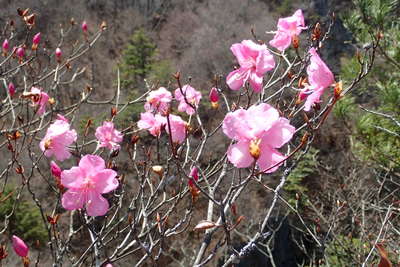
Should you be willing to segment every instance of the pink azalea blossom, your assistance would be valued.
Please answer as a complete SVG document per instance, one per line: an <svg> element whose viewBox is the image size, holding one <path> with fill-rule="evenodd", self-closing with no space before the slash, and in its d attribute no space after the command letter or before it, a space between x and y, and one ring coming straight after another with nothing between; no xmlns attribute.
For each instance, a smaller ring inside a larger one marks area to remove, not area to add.
<svg viewBox="0 0 400 267"><path fill-rule="evenodd" d="M263 75L268 71L272 70L275 66L275 62L272 55L268 50L265 44L261 45L257 44L250 40L245 40L240 43L233 44L231 47L232 52L236 57L239 63L240 68L232 72L227 76L226 81L229 87L233 90L237 90L246 85L244 84L248 81L255 92L259 92L262 90L263 82Z"/></svg>
<svg viewBox="0 0 400 267"><path fill-rule="evenodd" d="M8 86L8 90L10 97L13 97L15 93L16 90L14 85L11 81Z"/></svg>
<svg viewBox="0 0 400 267"><path fill-rule="evenodd" d="M49 98L48 94L44 92L40 89L36 87L32 87L31 90L31 94L33 95L32 99L33 103L33 106L39 106L37 113L38 115L42 115L45 111L45 106L49 99Z"/></svg>
<svg viewBox="0 0 400 267"><path fill-rule="evenodd" d="M312 48L308 51L311 55L310 64L307 68L308 80L309 86L306 86L304 90L302 90L301 94L308 94L304 109L305 111L309 111L312 105L321 101L320 98L324 92L325 89L334 83L334 77L332 73L325 63L322 60L314 48Z"/></svg>
<svg viewBox="0 0 400 267"><path fill-rule="evenodd" d="M47 130L45 137L41 141L39 145L41 150L44 151L44 155L47 157L50 157L54 155L57 160L62 161L69 158L72 155L67 147L77 140L77 134L75 130L70 130L70 124L63 120L58 119L53 123L51 124Z"/></svg>
<svg viewBox="0 0 400 267"><path fill-rule="evenodd" d="M195 109L191 106L197 107L202 97L201 93L189 85L187 84L182 87L182 92L180 88L175 89L175 98L179 101L180 101L178 108L179 112L185 112L189 115L191 115L195 113Z"/></svg>
<svg viewBox="0 0 400 267"><path fill-rule="evenodd" d="M120 143L123 139L123 134L119 131L114 128L114 126L113 122L104 121L102 126L98 127L96 130L95 135L97 139L98 139L100 143L100 147L106 147L110 149L111 150L115 150L120 148L119 142Z"/></svg>
<svg viewBox="0 0 400 267"><path fill-rule="evenodd" d="M149 94L147 98L147 102L145 103L144 107L146 111L155 111L159 112L164 113L168 111L169 105L172 99L172 94L166 88L162 87L161 86L158 90L152 91Z"/></svg>
<svg viewBox="0 0 400 267"><path fill-rule="evenodd" d="M195 185L194 181L198 181L199 178L198 171L197 167L193 167L191 170L190 174L189 176L191 177L188 182L188 184L191 188L192 187Z"/></svg>
<svg viewBox="0 0 400 267"><path fill-rule="evenodd" d="M263 103L251 106L248 110L239 109L226 115L223 122L223 132L230 138L238 142L229 146L227 154L229 160L236 168L244 168L249 167L255 159L260 170L269 173L276 171L279 166L272 167L285 159L285 156L275 149L281 147L291 139L296 129L291 125L287 119L279 116L279 112L274 108L267 104Z"/></svg>
<svg viewBox="0 0 400 267"><path fill-rule="evenodd" d="M60 167L53 161L51 161L50 166L51 172L54 177L59 178L61 177L61 173L62 171Z"/></svg>
<svg viewBox="0 0 400 267"><path fill-rule="evenodd" d="M156 137L160 137L161 131L163 126L166 125L167 121L165 117L164 117L159 114L154 114L150 112L144 112L146 113L141 113L141 118L138 122L138 127L141 129L148 129L150 133L151 134Z"/></svg>
<svg viewBox="0 0 400 267"><path fill-rule="evenodd" d="M268 43L272 46L276 48L281 51L282 51L289 47L294 37L299 35L303 29L306 29L303 15L301 10L299 8L292 16L284 18L280 18L278 22L278 29L273 39Z"/></svg>
<svg viewBox="0 0 400 267"><path fill-rule="evenodd" d="M17 255L18 255L21 257L27 257L29 250L28 246L25 243L22 239L17 236L13 235L12 238L12 246Z"/></svg>
<svg viewBox="0 0 400 267"><path fill-rule="evenodd" d="M183 143L186 137L186 131L187 123L178 116L170 114L169 117L169 126L167 122L167 124L165 128L168 134L172 134L171 135L172 142L181 144L182 143Z"/></svg>
<svg viewBox="0 0 400 267"><path fill-rule="evenodd" d="M109 208L109 202L101 195L114 190L118 187L119 183L116 178L117 174L113 169L106 169L104 160L100 157L96 155L86 155L79 161L79 166L73 167L71 169L62 171L61 176L61 184L69 190L62 195L62 206L68 210L74 210L83 208L85 206L88 216L102 216L106 214Z"/></svg>

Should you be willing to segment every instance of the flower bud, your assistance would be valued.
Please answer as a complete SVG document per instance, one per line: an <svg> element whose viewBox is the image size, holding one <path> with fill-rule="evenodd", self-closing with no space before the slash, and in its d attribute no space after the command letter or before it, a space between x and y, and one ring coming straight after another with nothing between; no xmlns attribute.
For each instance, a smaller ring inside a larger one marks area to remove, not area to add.
<svg viewBox="0 0 400 267"><path fill-rule="evenodd" d="M0 263L1 261L1 260L6 258L8 255L5 245L1 245L0 248Z"/></svg>
<svg viewBox="0 0 400 267"><path fill-rule="evenodd" d="M212 108L214 108L214 109L218 108L219 95L218 92L217 88L213 87L210 91L209 98L211 102Z"/></svg>
<svg viewBox="0 0 400 267"><path fill-rule="evenodd" d="M299 41L300 43L299 38L297 35L294 35L292 39L292 43L294 48L297 49L299 48Z"/></svg>
<svg viewBox="0 0 400 267"><path fill-rule="evenodd" d="M4 56L5 55L8 53L9 49L9 44L8 39L5 39L3 42L2 47Z"/></svg>
<svg viewBox="0 0 400 267"><path fill-rule="evenodd" d="M16 54L20 59L24 57L25 53L25 51L23 47L19 47L18 49L17 47Z"/></svg>
<svg viewBox="0 0 400 267"><path fill-rule="evenodd" d="M45 141L44 146L46 150L50 148L52 144L52 140L50 139L49 139Z"/></svg>
<svg viewBox="0 0 400 267"><path fill-rule="evenodd" d="M56 60L59 62L61 61L62 53L61 49L58 47L57 47L55 51Z"/></svg>
<svg viewBox="0 0 400 267"><path fill-rule="evenodd" d="M11 81L8 86L8 90L10 97L14 97L12 96L14 95L16 90L14 85Z"/></svg>
<svg viewBox="0 0 400 267"><path fill-rule="evenodd" d="M199 178L198 171L197 167L194 166L191 170L190 174L188 175L192 178L188 181L188 185L191 187L195 186L194 185L194 181L198 181Z"/></svg>
<svg viewBox="0 0 400 267"><path fill-rule="evenodd" d="M53 176L57 178L61 178L61 173L62 171L60 167L53 161L51 161L50 166L51 172Z"/></svg>
<svg viewBox="0 0 400 267"><path fill-rule="evenodd" d="M27 246L23 240L18 237L14 235L12 237L12 244L13 248L16 253L17 254L21 257L27 257L29 250L28 246Z"/></svg>
<svg viewBox="0 0 400 267"><path fill-rule="evenodd" d="M335 84L334 91L334 95L336 99L340 98L342 96L341 94L343 90L343 85L342 81L339 81L339 82Z"/></svg>
<svg viewBox="0 0 400 267"><path fill-rule="evenodd" d="M163 167L159 165L154 165L156 166L152 166L152 171L161 177L162 177L163 173Z"/></svg>
<svg viewBox="0 0 400 267"><path fill-rule="evenodd" d="M37 45L40 43L41 37L41 33L40 32L36 34L33 38L33 43Z"/></svg>
<svg viewBox="0 0 400 267"><path fill-rule="evenodd" d="M85 34L88 30L88 26L86 21L83 21L81 27L82 30Z"/></svg>
<svg viewBox="0 0 400 267"><path fill-rule="evenodd" d="M40 42L41 38L41 34L40 32L38 33L35 35L34 35L33 39L32 50L36 50Z"/></svg>
<svg viewBox="0 0 400 267"><path fill-rule="evenodd" d="M261 150L260 145L261 139L255 139L257 140L252 140L249 145L249 152L253 158L257 160L259 157L261 153Z"/></svg>

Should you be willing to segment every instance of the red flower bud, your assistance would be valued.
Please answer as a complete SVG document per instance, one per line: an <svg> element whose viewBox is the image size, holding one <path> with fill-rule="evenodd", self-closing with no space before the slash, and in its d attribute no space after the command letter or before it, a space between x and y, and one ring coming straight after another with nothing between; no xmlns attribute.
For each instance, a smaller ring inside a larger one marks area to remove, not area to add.
<svg viewBox="0 0 400 267"><path fill-rule="evenodd" d="M82 30L82 31L86 33L88 30L88 26L86 21L83 21L81 26Z"/></svg>
<svg viewBox="0 0 400 267"><path fill-rule="evenodd" d="M23 240L18 237L14 235L12 237L12 244L13 248L16 253L17 254L21 257L27 257L29 250L28 246L27 246Z"/></svg>
<svg viewBox="0 0 400 267"><path fill-rule="evenodd" d="M8 86L8 91L10 95L10 97L14 97L12 96L14 95L16 90L14 85L11 81Z"/></svg>

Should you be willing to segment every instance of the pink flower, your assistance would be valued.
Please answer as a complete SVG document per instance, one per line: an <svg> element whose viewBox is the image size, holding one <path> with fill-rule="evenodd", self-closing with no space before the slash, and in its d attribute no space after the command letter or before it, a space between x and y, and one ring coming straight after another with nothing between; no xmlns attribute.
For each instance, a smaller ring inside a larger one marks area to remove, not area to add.
<svg viewBox="0 0 400 267"><path fill-rule="evenodd" d="M52 124L51 124L47 130L45 137L42 139L39 145L41 150L44 151L44 155L47 157L54 155L57 160L62 161L69 158L72 155L69 151L68 146L75 142L77 138L77 134L75 130L70 130L70 124L63 120L58 119Z"/></svg>
<svg viewBox="0 0 400 267"><path fill-rule="evenodd" d="M39 106L37 113L38 115L42 115L45 111L45 106L49 99L49 98L48 94L44 92L40 89L35 87L32 87L31 90L33 106Z"/></svg>
<svg viewBox="0 0 400 267"><path fill-rule="evenodd" d="M17 48L16 52L17 56L21 59L24 57L25 53L25 51L23 47L18 47L20 48Z"/></svg>
<svg viewBox="0 0 400 267"><path fill-rule="evenodd" d="M197 167L193 167L191 170L190 175L188 175L192 178L190 180L189 178L188 184L191 188L192 187L195 185L194 181L198 181L199 178L198 171Z"/></svg>
<svg viewBox="0 0 400 267"><path fill-rule="evenodd" d="M72 169L62 171L61 176L61 184L69 190L62 195L62 206L68 210L74 210L83 208L85 205L88 216L102 216L106 214L109 208L109 202L101 195L116 189L118 187L119 183L116 178L117 174L114 170L105 168L105 163L103 159L96 155L86 155L79 161L79 166L70 168Z"/></svg>
<svg viewBox="0 0 400 267"><path fill-rule="evenodd" d="M167 122L167 124L165 128L168 134L172 134L171 135L172 142L181 144L182 143L183 143L186 137L186 131L187 123L180 118L182 117L170 114L169 117L169 126Z"/></svg>
<svg viewBox="0 0 400 267"><path fill-rule="evenodd" d="M86 21L83 21L81 27L82 30L85 34L88 30L88 26Z"/></svg>
<svg viewBox="0 0 400 267"><path fill-rule="evenodd" d="M54 177L59 178L61 177L61 173L62 171L60 167L53 161L51 161L50 166L51 172Z"/></svg>
<svg viewBox="0 0 400 267"><path fill-rule="evenodd" d="M325 63L322 60L314 48L312 48L308 51L311 55L310 64L307 68L309 86L306 86L304 90L302 90L302 94L308 94L304 109L305 111L309 111L311 107L314 103L319 103L321 95L323 94L325 89L334 83L334 77L332 73Z"/></svg>
<svg viewBox="0 0 400 267"><path fill-rule="evenodd" d="M114 130L114 126L113 122L110 122L104 121L102 126L98 127L96 130L95 135L97 139L98 139L100 143L100 147L106 147L110 149L111 150L115 150L120 148L119 142L120 143L123 139L123 134L119 131L115 129Z"/></svg>
<svg viewBox="0 0 400 267"><path fill-rule="evenodd" d="M8 86L8 90L10 97L13 97L15 93L16 90L14 85L11 81Z"/></svg>
<svg viewBox="0 0 400 267"><path fill-rule="evenodd" d="M38 45L40 43L41 37L41 33L40 32L36 34L33 38L33 44Z"/></svg>
<svg viewBox="0 0 400 267"><path fill-rule="evenodd" d="M26 245L24 241L17 236L13 235L12 238L12 246L17 255L18 255L21 257L27 257L29 250L28 246Z"/></svg>
<svg viewBox="0 0 400 267"><path fill-rule="evenodd" d="M303 15L301 10L299 8L292 16L284 18L280 18L278 22L278 29L273 39L268 43L272 46L276 48L281 51L282 51L289 47L294 37L299 35L303 29L306 29Z"/></svg>
<svg viewBox="0 0 400 267"><path fill-rule="evenodd" d="M269 173L276 171L279 166L271 167L285 159L285 156L280 153L276 149L281 147L291 139L295 131L295 129L286 118L280 117L278 111L274 108L267 104L252 105L248 110L239 109L226 115L223 122L223 132L230 138L238 142L228 147L228 159L236 168L244 168L249 167L255 159L260 170Z"/></svg>
<svg viewBox="0 0 400 267"><path fill-rule="evenodd" d="M55 54L57 61L60 61L62 56L62 52L60 48L58 46L55 51Z"/></svg>
<svg viewBox="0 0 400 267"><path fill-rule="evenodd" d="M273 57L268 50L265 44L261 45L257 44L250 40L245 40L240 43L233 44L231 47L231 50L236 57L239 62L240 68L232 72L227 76L226 81L229 87L233 90L237 90L246 85L244 84L248 81L255 92L259 92L262 90L263 76L266 72L271 70L275 67L275 63Z"/></svg>
<svg viewBox="0 0 400 267"><path fill-rule="evenodd" d="M4 53L7 53L9 50L9 44L8 39L6 39L3 41L2 48Z"/></svg>
<svg viewBox="0 0 400 267"><path fill-rule="evenodd" d="M187 84L182 87L182 93L180 88L175 89L175 98L179 101L180 101L178 108L179 112L185 112L189 115L191 115L195 113L195 109L192 107L197 107L202 97L201 93L189 85Z"/></svg>
<svg viewBox="0 0 400 267"><path fill-rule="evenodd" d="M154 115L154 114L150 112L145 112L147 113L141 113L141 118L138 122L138 127L141 129L148 129L150 133L151 134L156 137L160 137L161 131L163 126L166 125L167 121L165 117L164 117L159 114Z"/></svg>
<svg viewBox="0 0 400 267"><path fill-rule="evenodd" d="M163 113L167 112L170 103L172 99L172 94L166 88L162 87L161 86L158 90L152 91L149 94L147 98L147 102L145 103L144 107L146 111L155 111Z"/></svg>

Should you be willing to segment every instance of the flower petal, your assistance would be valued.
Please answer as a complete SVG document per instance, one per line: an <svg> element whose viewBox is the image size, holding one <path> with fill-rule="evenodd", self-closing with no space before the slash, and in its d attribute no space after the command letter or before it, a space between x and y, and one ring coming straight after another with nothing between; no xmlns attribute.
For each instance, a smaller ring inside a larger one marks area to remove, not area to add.
<svg viewBox="0 0 400 267"><path fill-rule="evenodd" d="M107 193L117 188L119 184L118 180L115 178L117 174L114 170L110 169L104 169L96 174L96 176L92 177L92 181L95 185L95 188L98 193Z"/></svg>
<svg viewBox="0 0 400 267"><path fill-rule="evenodd" d="M256 71L259 77L265 74L265 72L272 70L275 66L275 62L273 57L271 53L267 50L266 46L264 45L265 46L265 50L260 51L259 55L257 56L256 63Z"/></svg>
<svg viewBox="0 0 400 267"><path fill-rule="evenodd" d="M79 163L79 166L83 172L87 175L86 176L94 175L98 172L104 169L105 169L105 164L104 160L100 157L96 155L86 155L82 157Z"/></svg>
<svg viewBox="0 0 400 267"><path fill-rule="evenodd" d="M261 152L260 156L257 161L257 164L260 170L260 171L264 171L266 173L271 173L276 171L282 163L278 164L280 165L274 166L274 165L284 160L285 158L286 157L276 150L270 147L266 144L262 142L260 146L261 146ZM275 166L272 168L270 167Z"/></svg>
<svg viewBox="0 0 400 267"><path fill-rule="evenodd" d="M240 142L229 146L227 154L228 158L228 159L235 167L240 168L245 168L250 166L254 160L252 156L250 155L249 150L249 142Z"/></svg>
<svg viewBox="0 0 400 267"><path fill-rule="evenodd" d="M304 111L310 111L312 105L321 101L320 98L324 91L324 89L315 90L315 91L309 95L308 96L305 102Z"/></svg>
<svg viewBox="0 0 400 267"><path fill-rule="evenodd" d="M296 129L291 124L290 126L289 120L286 119L281 117L268 131L264 136L263 138L263 142L264 142L273 148L279 148L281 147L291 139Z"/></svg>
<svg viewBox="0 0 400 267"><path fill-rule="evenodd" d="M269 42L270 45L281 51L282 51L289 47L291 43L291 37L287 32L278 30L275 34L274 38Z"/></svg>
<svg viewBox="0 0 400 267"><path fill-rule="evenodd" d="M86 193L85 195L82 191L78 190L69 189L68 191L63 194L62 199L62 206L67 210L74 210L82 208L86 200Z"/></svg>
<svg viewBox="0 0 400 267"><path fill-rule="evenodd" d="M61 183L64 187L69 188L79 188L83 185L84 175L81 170L80 167L72 167L71 169L62 171L61 174Z"/></svg>
<svg viewBox="0 0 400 267"><path fill-rule="evenodd" d="M99 194L93 190L89 190L91 191L88 191L88 197L86 205L87 214L90 216L102 216L106 214L109 208L109 204L107 200Z"/></svg>
<svg viewBox="0 0 400 267"><path fill-rule="evenodd" d="M248 78L248 69L243 68L239 68L238 70L233 71L229 73L226 79L226 82L230 89L234 90L238 90L242 87L243 87Z"/></svg>
<svg viewBox="0 0 400 267"><path fill-rule="evenodd" d="M251 87L253 88L254 92L258 93L261 92L263 85L263 78L262 76L258 76L256 72L251 72L249 78L249 82Z"/></svg>

